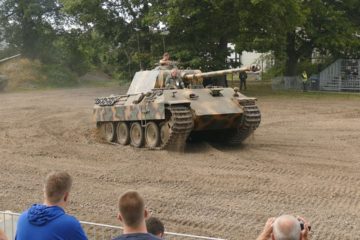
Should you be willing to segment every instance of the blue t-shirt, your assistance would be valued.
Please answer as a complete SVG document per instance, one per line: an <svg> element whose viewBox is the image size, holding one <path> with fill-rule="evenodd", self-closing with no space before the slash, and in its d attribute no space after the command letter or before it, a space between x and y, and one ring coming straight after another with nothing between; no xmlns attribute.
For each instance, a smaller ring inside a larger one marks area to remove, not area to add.
<svg viewBox="0 0 360 240"><path fill-rule="evenodd" d="M112 240L159 240L161 239L149 233L133 233L131 234L125 234L121 235L114 239Z"/></svg>
<svg viewBox="0 0 360 240"><path fill-rule="evenodd" d="M17 230L15 240L29 240L33 239L40 240L88 240L81 226L79 221L74 217L67 214L65 212L61 207L55 206L49 206L37 204L32 205L27 211L23 212L19 218L17 226Z"/></svg>

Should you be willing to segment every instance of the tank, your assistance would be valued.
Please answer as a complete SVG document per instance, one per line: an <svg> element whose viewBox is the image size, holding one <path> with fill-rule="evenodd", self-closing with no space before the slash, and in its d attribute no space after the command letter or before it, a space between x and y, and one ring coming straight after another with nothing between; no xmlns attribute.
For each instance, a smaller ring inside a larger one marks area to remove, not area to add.
<svg viewBox="0 0 360 240"><path fill-rule="evenodd" d="M93 111L94 120L102 135L107 142L116 142L122 145L130 144L135 147L146 147L152 149L182 149L185 145L187 140L196 136L204 136L231 144L240 144L258 128L261 120L261 114L256 104L256 98L247 97L239 92L238 88L231 88L215 86L203 87L203 78L212 77L252 70L248 67L208 72L203 73L199 70L179 70L179 74L184 83L185 87L181 89L173 89L165 88L165 79L171 74L171 70L163 69L158 69L136 72L126 95L114 95L95 99L95 105Z"/></svg>

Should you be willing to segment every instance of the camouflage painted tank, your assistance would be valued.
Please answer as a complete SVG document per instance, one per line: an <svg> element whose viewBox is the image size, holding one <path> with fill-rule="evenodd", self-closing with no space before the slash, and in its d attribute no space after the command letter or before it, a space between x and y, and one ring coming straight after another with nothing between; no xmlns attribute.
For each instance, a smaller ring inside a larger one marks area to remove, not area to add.
<svg viewBox="0 0 360 240"><path fill-rule="evenodd" d="M219 140L234 144L239 144L249 136L260 124L261 114L255 103L256 99L247 97L238 92L237 88L212 87L206 88L202 85L203 78L217 76L243 71L249 71L249 67L202 73L198 70L180 70L180 75L185 84L185 89L165 89L165 79L170 75L170 70L159 69L137 72L134 77L126 95L115 95L96 99L94 109L94 119L107 141L114 142L124 145L130 144L136 147L146 147L154 149L176 149L184 147L186 142L190 135L208 135L215 136Z"/></svg>

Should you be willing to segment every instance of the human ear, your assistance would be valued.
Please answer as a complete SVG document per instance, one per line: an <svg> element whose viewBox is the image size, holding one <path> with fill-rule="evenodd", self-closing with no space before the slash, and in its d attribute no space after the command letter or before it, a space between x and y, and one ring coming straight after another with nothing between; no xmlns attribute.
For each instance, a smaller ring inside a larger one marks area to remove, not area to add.
<svg viewBox="0 0 360 240"><path fill-rule="evenodd" d="M122 217L120 213L117 214L117 218L120 222L124 222L123 221Z"/></svg>
<svg viewBox="0 0 360 240"><path fill-rule="evenodd" d="M69 193L67 191L64 195L64 199L63 197L64 201L64 202L68 202L69 197Z"/></svg>
<svg viewBox="0 0 360 240"><path fill-rule="evenodd" d="M146 220L149 216L149 213L147 209L145 209L144 212L144 217Z"/></svg>

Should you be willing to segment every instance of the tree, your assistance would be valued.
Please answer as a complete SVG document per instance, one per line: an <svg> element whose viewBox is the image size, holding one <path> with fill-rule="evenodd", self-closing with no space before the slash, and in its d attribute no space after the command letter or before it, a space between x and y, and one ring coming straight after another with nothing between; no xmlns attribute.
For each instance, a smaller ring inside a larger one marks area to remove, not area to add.
<svg viewBox="0 0 360 240"><path fill-rule="evenodd" d="M237 35L239 26L237 12L235 6L237 1L229 0L171 0L167 1L160 0L152 2L152 8L148 17L149 23L158 28L160 22L164 24L166 28L171 33L166 37L169 49L176 57L190 66L196 68L202 67L204 70L225 68L229 65L225 60L230 54L230 49L228 49L228 43L232 43Z"/></svg>
<svg viewBox="0 0 360 240"><path fill-rule="evenodd" d="M346 57L359 56L359 36L355 35L360 32L359 25L359 18L354 9L360 10L358 1L349 0L345 1L325 0L239 0L240 30L240 34L237 40L237 46L242 49L247 50L256 50L261 52L274 51L276 58L285 60L285 75L292 76L297 74L297 66L300 61L310 57L315 49L323 54L329 53L336 57L341 56Z"/></svg>
<svg viewBox="0 0 360 240"><path fill-rule="evenodd" d="M0 3L0 21L5 33L3 37L10 45L19 49L24 56L32 58L36 58L40 56L51 48L51 43L55 37L56 33L56 27L62 24L58 22L62 19L60 12L61 6L58 1L50 0L2 0Z"/></svg>
<svg viewBox="0 0 360 240"><path fill-rule="evenodd" d="M147 69L153 67L152 61L153 51L153 47L155 42L148 26L143 21L150 7L149 1L143 0L132 1L128 0L117 1L107 0L88 1L84 0L73 1L69 0L62 0L65 7L65 11L76 18L78 24L84 28L84 32L94 38L91 41L98 43L101 38L102 46L97 53L97 55L92 58L102 65L112 69L111 71L117 72L121 75L128 72L127 78L131 77L134 71L140 68Z"/></svg>

